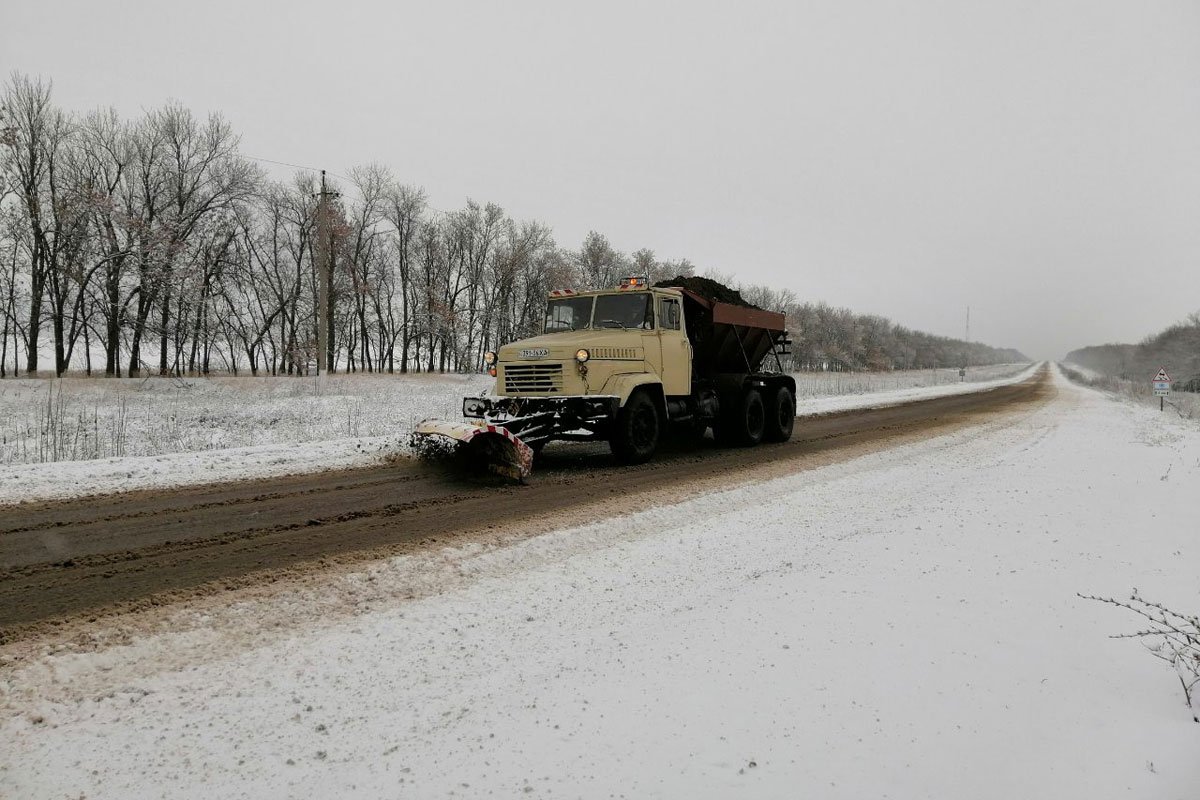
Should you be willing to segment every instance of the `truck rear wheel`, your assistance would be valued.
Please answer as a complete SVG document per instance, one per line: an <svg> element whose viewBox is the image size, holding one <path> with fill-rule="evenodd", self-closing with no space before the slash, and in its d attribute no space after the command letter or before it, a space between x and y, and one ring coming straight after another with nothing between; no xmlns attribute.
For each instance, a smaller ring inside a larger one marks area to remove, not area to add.
<svg viewBox="0 0 1200 800"><path fill-rule="evenodd" d="M733 446L750 447L758 444L763 438L766 421L766 415L762 395L757 389L751 388L742 393L736 406L724 414L715 432L722 443Z"/></svg>
<svg viewBox="0 0 1200 800"><path fill-rule="evenodd" d="M792 434L796 413L795 400L791 390L785 386L778 386L769 396L766 412L766 421L764 439L773 442L783 442L789 440Z"/></svg>
<svg viewBox="0 0 1200 800"><path fill-rule="evenodd" d="M657 448L660 436L661 426L657 406L645 392L639 391L634 393L618 413L610 441L612 452L620 462L627 464L644 463L652 458Z"/></svg>

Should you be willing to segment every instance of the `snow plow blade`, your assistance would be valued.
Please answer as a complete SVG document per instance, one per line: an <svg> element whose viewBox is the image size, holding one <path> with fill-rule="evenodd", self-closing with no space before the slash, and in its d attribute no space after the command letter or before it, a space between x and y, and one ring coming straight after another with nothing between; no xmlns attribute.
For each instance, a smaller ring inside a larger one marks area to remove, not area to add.
<svg viewBox="0 0 1200 800"><path fill-rule="evenodd" d="M532 449L520 439L503 427L482 422L453 422L431 419L427 419L417 424L413 430L413 439L440 437L461 442L467 449L467 457L480 459L476 462L486 467L489 471L518 481L522 480L531 473L534 454Z"/></svg>

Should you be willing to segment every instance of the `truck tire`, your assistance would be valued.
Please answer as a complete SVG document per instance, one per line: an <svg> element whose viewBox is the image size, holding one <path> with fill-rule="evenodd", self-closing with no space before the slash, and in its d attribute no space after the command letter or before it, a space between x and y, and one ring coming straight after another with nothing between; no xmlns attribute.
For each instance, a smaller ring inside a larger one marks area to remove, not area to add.
<svg viewBox="0 0 1200 800"><path fill-rule="evenodd" d="M765 441L782 442L789 440L792 434L796 413L795 400L791 390L785 386L778 386L769 396L766 409L766 421L764 435Z"/></svg>
<svg viewBox="0 0 1200 800"><path fill-rule="evenodd" d="M751 388L744 391L738 399L738 403L724 415L714 432L721 443L731 446L744 447L755 446L763 439L766 417L762 395L757 389Z"/></svg>
<svg viewBox="0 0 1200 800"><path fill-rule="evenodd" d="M637 464L646 462L652 458L658 446L661 430L661 423L657 407L651 398L644 391L636 391L618 413L610 440L610 447L617 460L625 464Z"/></svg>

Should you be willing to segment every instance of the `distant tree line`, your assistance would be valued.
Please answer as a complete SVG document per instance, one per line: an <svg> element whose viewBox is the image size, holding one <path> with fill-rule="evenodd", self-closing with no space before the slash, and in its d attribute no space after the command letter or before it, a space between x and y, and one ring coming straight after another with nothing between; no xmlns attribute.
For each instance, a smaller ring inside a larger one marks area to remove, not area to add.
<svg viewBox="0 0 1200 800"><path fill-rule="evenodd" d="M764 286L752 286L742 290L743 297L761 307L786 313L792 337L792 368L799 370L878 370L940 368L1027 362L1029 358L1015 349L997 348L980 343L933 335L901 326L882 316L856 313L849 309L833 307L825 303L800 302L790 290L776 291Z"/></svg>
<svg viewBox="0 0 1200 800"><path fill-rule="evenodd" d="M1123 379L1150 381L1161 367L1166 367L1178 390L1200 391L1200 310L1189 315L1184 322L1175 324L1156 334L1150 335L1138 344L1109 344L1085 347L1069 352L1066 360L1102 374Z"/></svg>
<svg viewBox="0 0 1200 800"><path fill-rule="evenodd" d="M255 161L238 153L238 136L218 113L203 119L172 103L127 121L110 108L77 115L54 106L48 81L14 73L0 97L0 377L73 369L115 377L151 374L308 374L316 364L318 177L302 170L288 183L268 179ZM512 219L498 204L470 202L447 213L430 207L423 189L397 181L385 166L372 164L349 170L332 205L330 364L343 371L475 371L485 350L541 330L546 293L552 289L613 287L623 275L645 275L652 280L695 273L687 259L661 260L649 249L622 254L602 234L590 232L577 251L558 246L545 223ZM747 300L789 314L796 368L916 368L1026 360L1018 353L911 331L880 318L798 301L792 293L759 286L742 288Z"/></svg>

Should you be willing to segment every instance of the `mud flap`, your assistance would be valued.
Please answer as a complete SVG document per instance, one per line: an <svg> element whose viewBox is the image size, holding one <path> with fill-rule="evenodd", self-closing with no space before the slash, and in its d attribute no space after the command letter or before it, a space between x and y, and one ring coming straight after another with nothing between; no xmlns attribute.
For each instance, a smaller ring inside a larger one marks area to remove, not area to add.
<svg viewBox="0 0 1200 800"><path fill-rule="evenodd" d="M417 424L413 430L413 437L442 437L464 443L472 451L477 454L490 471L520 481L531 473L534 454L532 449L520 439L503 427L482 422L454 422L432 419L427 419Z"/></svg>

